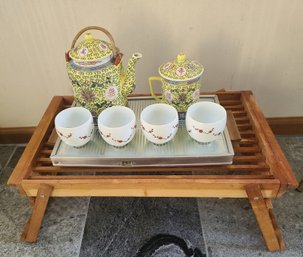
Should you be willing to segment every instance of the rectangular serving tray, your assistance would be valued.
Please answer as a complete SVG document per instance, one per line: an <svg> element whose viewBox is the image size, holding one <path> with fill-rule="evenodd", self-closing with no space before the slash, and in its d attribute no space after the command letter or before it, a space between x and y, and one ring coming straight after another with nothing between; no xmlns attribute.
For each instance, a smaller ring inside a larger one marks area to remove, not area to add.
<svg viewBox="0 0 303 257"><path fill-rule="evenodd" d="M87 167L93 166L100 167L151 166L175 166L216 165L231 164L233 159L234 153L227 127L217 140L207 144L201 144L192 139L187 133L184 120L185 114L180 112L180 123L177 133L173 139L164 145L156 145L146 140L141 130L140 123L140 114L144 107L157 102L152 97L131 97L128 101L128 105L135 113L137 120L136 134L132 141L127 145L121 148L114 147L106 143L99 134L98 128L95 119L95 128L93 137L91 141L81 148L77 148L67 145L58 138L52 152L50 157L54 166ZM200 101L207 101L220 103L216 95L200 96Z"/></svg>

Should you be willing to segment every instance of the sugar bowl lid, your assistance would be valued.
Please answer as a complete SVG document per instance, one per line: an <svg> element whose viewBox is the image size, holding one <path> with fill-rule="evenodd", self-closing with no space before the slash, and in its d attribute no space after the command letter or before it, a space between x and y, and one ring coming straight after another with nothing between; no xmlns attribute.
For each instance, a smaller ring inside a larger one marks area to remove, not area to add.
<svg viewBox="0 0 303 257"><path fill-rule="evenodd" d="M159 67L159 74L165 79L173 81L186 81L190 80L195 79L202 75L204 68L201 64L195 61L191 61L187 59L184 53L179 53L181 54L178 54L177 58L173 60L163 64Z"/></svg>
<svg viewBox="0 0 303 257"><path fill-rule="evenodd" d="M96 60L109 59L114 55L112 45L109 43L105 41L98 39L93 38L93 37L90 33L86 33L83 41L69 51L69 55L71 59L78 61L89 61Z"/></svg>

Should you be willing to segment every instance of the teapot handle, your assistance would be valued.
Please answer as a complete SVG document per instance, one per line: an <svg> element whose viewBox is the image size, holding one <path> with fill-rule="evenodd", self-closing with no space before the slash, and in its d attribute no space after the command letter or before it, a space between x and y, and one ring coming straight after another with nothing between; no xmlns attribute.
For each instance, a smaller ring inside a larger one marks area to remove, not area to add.
<svg viewBox="0 0 303 257"><path fill-rule="evenodd" d="M92 30L98 30L104 33L109 39L113 48L113 52L115 57L119 52L119 50L116 46L113 38L109 31L108 31L104 28L97 26L89 26L82 29L78 32L73 40L71 45L71 49L74 48L76 42L79 38L85 31Z"/></svg>
<svg viewBox="0 0 303 257"><path fill-rule="evenodd" d="M152 96L156 101L161 102L161 98L155 94L153 88L152 81L155 80L159 81L163 84L162 78L160 77L149 77L149 83L150 91Z"/></svg>

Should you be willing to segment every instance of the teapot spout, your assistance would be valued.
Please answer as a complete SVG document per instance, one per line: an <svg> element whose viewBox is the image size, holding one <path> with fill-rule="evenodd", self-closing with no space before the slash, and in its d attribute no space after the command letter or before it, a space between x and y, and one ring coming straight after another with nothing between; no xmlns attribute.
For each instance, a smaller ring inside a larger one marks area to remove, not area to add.
<svg viewBox="0 0 303 257"><path fill-rule="evenodd" d="M125 79L122 87L123 93L126 96L130 94L135 88L136 79L135 74L135 66L138 60L142 58L142 54L140 53L134 53L130 59L128 63L127 70L126 69Z"/></svg>

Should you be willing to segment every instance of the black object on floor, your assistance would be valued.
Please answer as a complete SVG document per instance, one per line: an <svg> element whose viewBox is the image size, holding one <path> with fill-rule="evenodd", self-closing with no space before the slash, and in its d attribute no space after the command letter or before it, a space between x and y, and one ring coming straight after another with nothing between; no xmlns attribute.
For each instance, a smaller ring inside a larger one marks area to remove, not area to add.
<svg viewBox="0 0 303 257"><path fill-rule="evenodd" d="M92 197L90 203L80 253L80 257L134 257L138 251L144 244L146 240L156 235L173 235L187 240L196 247L200 249L202 253L206 252L199 214L197 202L196 198L114 198L104 198ZM177 248L173 244L171 248ZM168 257L175 257L171 255Z"/></svg>
<svg viewBox="0 0 303 257"><path fill-rule="evenodd" d="M169 256L180 257L206 257L206 255L201 253L202 252L198 249L188 245L185 240L173 235L160 234L153 237L145 243L142 247L138 252L135 257L165 257Z"/></svg>

